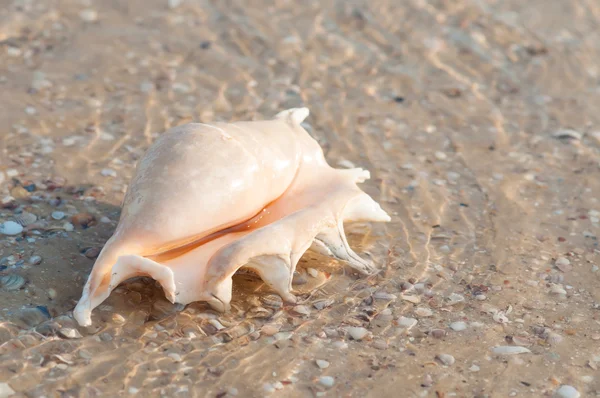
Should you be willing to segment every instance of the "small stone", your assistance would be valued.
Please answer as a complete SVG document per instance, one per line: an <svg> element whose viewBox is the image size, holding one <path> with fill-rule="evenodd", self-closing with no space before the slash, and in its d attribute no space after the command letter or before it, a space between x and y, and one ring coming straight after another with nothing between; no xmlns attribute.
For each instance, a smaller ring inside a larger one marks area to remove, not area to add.
<svg viewBox="0 0 600 398"><path fill-rule="evenodd" d="M568 272L572 270L571 261L564 257L560 257L556 259L555 264L556 267L563 272Z"/></svg>
<svg viewBox="0 0 600 398"><path fill-rule="evenodd" d="M361 340L369 333L368 330L362 327L348 327L347 330L348 334L352 337L352 339L359 341Z"/></svg>
<svg viewBox="0 0 600 398"><path fill-rule="evenodd" d="M97 258L101 250L99 249L101 248L93 247L85 250L84 254L86 258L92 259Z"/></svg>
<svg viewBox="0 0 600 398"><path fill-rule="evenodd" d="M29 260L29 263L33 265L37 265L41 263L42 261L42 257L37 255L33 255Z"/></svg>
<svg viewBox="0 0 600 398"><path fill-rule="evenodd" d="M81 338L83 337L77 329L71 328L63 328L58 331L58 334L62 337L69 339L74 339Z"/></svg>
<svg viewBox="0 0 600 398"><path fill-rule="evenodd" d="M86 213L78 213L71 218L71 221L74 225L79 226L85 229L95 224L96 219L95 218L95 217L90 214Z"/></svg>
<svg viewBox="0 0 600 398"><path fill-rule="evenodd" d="M597 272L599 269L600 268L596 265L592 265L591 271L593 272Z"/></svg>
<svg viewBox="0 0 600 398"><path fill-rule="evenodd" d="M417 324L418 322L416 319L402 316L398 319L398 326L405 328L409 330Z"/></svg>
<svg viewBox="0 0 600 398"><path fill-rule="evenodd" d="M4 382L0 382L0 397L4 398L5 397L9 397L16 393L15 392L8 383Z"/></svg>
<svg viewBox="0 0 600 398"><path fill-rule="evenodd" d="M37 112L36 108L32 106L27 106L25 109L25 113L29 115L35 115Z"/></svg>
<svg viewBox="0 0 600 398"><path fill-rule="evenodd" d="M56 290L53 288L49 288L47 292L48 296L51 300L54 300L56 298L57 294Z"/></svg>
<svg viewBox="0 0 600 398"><path fill-rule="evenodd" d="M170 9L174 9L180 6L183 1L184 0L168 0L168 6Z"/></svg>
<svg viewBox="0 0 600 398"><path fill-rule="evenodd" d="M440 354L436 356L436 359L441 363L446 366L451 366L455 363L455 359L452 355L448 354Z"/></svg>
<svg viewBox="0 0 600 398"><path fill-rule="evenodd" d="M292 311L297 314L301 315L306 316L310 315L310 309L307 307L303 305L298 305L294 307L293 307Z"/></svg>
<svg viewBox="0 0 600 398"><path fill-rule="evenodd" d="M381 339L378 339L374 341L372 345L374 349L375 348L381 350L386 350L389 346L387 342L385 340Z"/></svg>
<svg viewBox="0 0 600 398"><path fill-rule="evenodd" d="M23 226L16 222L12 221L7 221L1 224L0 225L0 234L7 235L16 235L20 234L23 230Z"/></svg>
<svg viewBox="0 0 600 398"><path fill-rule="evenodd" d="M110 218L106 217L107 216L102 216L99 221L102 223L109 223L111 222Z"/></svg>
<svg viewBox="0 0 600 398"><path fill-rule="evenodd" d="M176 362L181 362L182 359L180 355L176 353L169 353L167 356L172 359Z"/></svg>
<svg viewBox="0 0 600 398"><path fill-rule="evenodd" d="M415 309L414 313L420 317L429 317L433 315L433 311L430 309L426 307L419 307Z"/></svg>
<svg viewBox="0 0 600 398"><path fill-rule="evenodd" d="M117 176L117 172L116 171L111 169L106 168L101 170L101 175L107 177L115 177Z"/></svg>
<svg viewBox="0 0 600 398"><path fill-rule="evenodd" d="M334 303L334 299L332 298L326 298L328 299L323 299L317 300L312 304L314 308L318 310L322 310L330 306Z"/></svg>
<svg viewBox="0 0 600 398"><path fill-rule="evenodd" d="M494 354L505 355L513 355L525 353L530 353L531 351L525 347L517 346L497 346L492 348L492 350Z"/></svg>
<svg viewBox="0 0 600 398"><path fill-rule="evenodd" d="M316 365L321 369L325 369L329 367L330 365L331 364L327 361L318 359L316 361Z"/></svg>
<svg viewBox="0 0 600 398"><path fill-rule="evenodd" d="M74 229L74 225L69 222L67 222L63 224L63 229L67 232L72 232Z"/></svg>
<svg viewBox="0 0 600 398"><path fill-rule="evenodd" d="M310 276L315 278L319 276L319 271L313 268L307 268L307 272Z"/></svg>
<svg viewBox="0 0 600 398"><path fill-rule="evenodd" d="M480 367L478 365L474 364L469 368L469 371L473 372L477 372L480 371Z"/></svg>
<svg viewBox="0 0 600 398"><path fill-rule="evenodd" d="M555 392L553 396L556 398L578 398L582 395L572 386L568 385L561 385Z"/></svg>
<svg viewBox="0 0 600 398"><path fill-rule="evenodd" d="M333 377L329 376L321 376L319 379L319 383L324 386L328 388L332 387L335 383L335 381Z"/></svg>
<svg viewBox="0 0 600 398"><path fill-rule="evenodd" d="M451 329L458 332L461 331L465 330L467 328L467 324L466 323L461 321L456 321L458 322L454 322L449 325Z"/></svg>
<svg viewBox="0 0 600 398"><path fill-rule="evenodd" d="M559 295L566 295L567 293L567 291L560 286L558 285L553 285L550 290L551 295L552 294Z"/></svg>
<svg viewBox="0 0 600 398"><path fill-rule="evenodd" d="M55 220L61 220L65 217L65 213L60 211L54 211L53 213L52 211L51 217Z"/></svg>
<svg viewBox="0 0 600 398"><path fill-rule="evenodd" d="M440 339L446 336L447 332L443 329L434 329L430 332L431 334L431 336L435 338Z"/></svg>
<svg viewBox="0 0 600 398"><path fill-rule="evenodd" d="M86 22L93 22L97 20L98 16L97 11L90 9L85 9L80 12L79 15L82 20Z"/></svg>

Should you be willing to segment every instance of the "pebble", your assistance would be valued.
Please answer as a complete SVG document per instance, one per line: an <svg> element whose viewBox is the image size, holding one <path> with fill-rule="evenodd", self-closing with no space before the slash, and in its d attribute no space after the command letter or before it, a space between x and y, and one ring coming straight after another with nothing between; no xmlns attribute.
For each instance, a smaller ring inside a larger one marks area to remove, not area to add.
<svg viewBox="0 0 600 398"><path fill-rule="evenodd" d="M117 172L116 171L111 169L106 168L101 170L101 175L107 177L115 177L117 176Z"/></svg>
<svg viewBox="0 0 600 398"><path fill-rule="evenodd" d="M58 331L58 334L62 337L69 339L74 339L81 338L83 337L77 329L71 328L63 328Z"/></svg>
<svg viewBox="0 0 600 398"><path fill-rule="evenodd" d="M16 393L15 392L8 383L2 382L0 384L0 397L9 397Z"/></svg>
<svg viewBox="0 0 600 398"><path fill-rule="evenodd" d="M15 274L10 274L0 277L0 287L7 291L14 291L18 290L25 285L25 279L19 275Z"/></svg>
<svg viewBox="0 0 600 398"><path fill-rule="evenodd" d="M492 348L493 353L501 355L513 355L525 353L531 353L531 351L525 347L517 346L497 346Z"/></svg>
<svg viewBox="0 0 600 398"><path fill-rule="evenodd" d="M348 327L347 330L348 334L352 337L352 339L359 341L363 339L368 333L368 330L362 327Z"/></svg>
<svg viewBox="0 0 600 398"><path fill-rule="evenodd" d="M102 216L99 221L102 223L109 223L111 222L110 218L106 217L107 216Z"/></svg>
<svg viewBox="0 0 600 398"><path fill-rule="evenodd" d="M65 213L60 211L54 211L53 213L52 211L51 217L55 220L61 220L65 217Z"/></svg>
<svg viewBox="0 0 600 398"><path fill-rule="evenodd" d="M474 364L469 368L469 371L473 372L477 372L480 371L480 367L478 365Z"/></svg>
<svg viewBox="0 0 600 398"><path fill-rule="evenodd" d="M67 232L72 232L74 229L74 225L72 223L68 222L67 222L63 224L63 229Z"/></svg>
<svg viewBox="0 0 600 398"><path fill-rule="evenodd" d="M556 398L578 398L582 395L572 386L568 385L561 385L555 392L553 396Z"/></svg>
<svg viewBox="0 0 600 398"><path fill-rule="evenodd" d="M93 22L97 20L98 19L98 15L96 11L91 9L85 9L80 12L79 15L82 20L86 22Z"/></svg>
<svg viewBox="0 0 600 398"><path fill-rule="evenodd" d="M23 230L23 226L16 222L12 221L7 221L2 224L0 224L0 234L9 235L16 235L20 234Z"/></svg>
<svg viewBox="0 0 600 398"><path fill-rule="evenodd" d="M466 329L467 328L467 324L466 323L461 321L456 321L458 322L454 322L449 325L451 329L458 332L458 331L462 331Z"/></svg>
<svg viewBox="0 0 600 398"><path fill-rule="evenodd" d="M440 354L436 356L436 359L441 363L446 366L451 366L455 363L455 359L452 355L448 354Z"/></svg>
<svg viewBox="0 0 600 398"><path fill-rule="evenodd" d="M572 268L570 260L564 257L560 257L556 259L555 264L556 267L563 272L569 272Z"/></svg>
<svg viewBox="0 0 600 398"><path fill-rule="evenodd" d="M324 386L328 388L332 387L335 383L335 381L333 377L329 376L321 376L319 379L319 383Z"/></svg>
<svg viewBox="0 0 600 398"><path fill-rule="evenodd" d="M310 315L310 309L307 307L303 305L298 305L294 307L293 308L293 312L300 315L306 316Z"/></svg>
<svg viewBox="0 0 600 398"><path fill-rule="evenodd" d="M307 268L307 272L310 276L315 278L319 276L319 271L313 268Z"/></svg>
<svg viewBox="0 0 600 398"><path fill-rule="evenodd" d="M330 365L331 364L327 361L318 359L316 361L316 365L321 369L325 369L329 367Z"/></svg>
<svg viewBox="0 0 600 398"><path fill-rule="evenodd" d="M446 336L447 332L443 329L433 329L431 332L432 337L439 339L440 339Z"/></svg>
<svg viewBox="0 0 600 398"><path fill-rule="evenodd" d="M567 291L560 286L558 285L554 285L550 288L550 292L551 294L562 295L566 295L567 293Z"/></svg>
<svg viewBox="0 0 600 398"><path fill-rule="evenodd" d="M98 257L99 253L100 253L100 249L96 247L93 247L86 249L84 253L85 256L90 259L94 259L94 258Z"/></svg>
<svg viewBox="0 0 600 398"><path fill-rule="evenodd" d="M170 9L174 9L178 7L182 4L183 0L168 0L168 6Z"/></svg>
<svg viewBox="0 0 600 398"><path fill-rule="evenodd" d="M398 320L398 326L405 328L409 330L416 325L417 325L418 321L416 319L408 317L401 316Z"/></svg>
<svg viewBox="0 0 600 398"><path fill-rule="evenodd" d="M415 314L421 317L429 317L433 315L433 311L431 309L424 307L419 307L414 310Z"/></svg>
<svg viewBox="0 0 600 398"><path fill-rule="evenodd" d="M329 298L327 299L323 299L317 300L312 304L315 309L320 310L321 310L330 306L334 303L334 299L333 298Z"/></svg>
<svg viewBox="0 0 600 398"><path fill-rule="evenodd" d="M57 294L56 290L53 288L49 288L47 292L49 298L52 300L56 298Z"/></svg>

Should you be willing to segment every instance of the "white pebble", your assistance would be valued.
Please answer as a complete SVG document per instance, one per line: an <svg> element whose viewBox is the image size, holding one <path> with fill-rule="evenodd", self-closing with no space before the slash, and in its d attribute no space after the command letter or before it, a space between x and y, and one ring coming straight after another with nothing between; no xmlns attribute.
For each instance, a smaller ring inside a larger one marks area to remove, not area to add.
<svg viewBox="0 0 600 398"><path fill-rule="evenodd" d="M330 376L321 376L319 379L319 383L324 386L329 388L333 386L335 382L334 378Z"/></svg>
<svg viewBox="0 0 600 398"><path fill-rule="evenodd" d="M2 382L0 384L0 397L9 397L16 393L15 392L8 383Z"/></svg>
<svg viewBox="0 0 600 398"><path fill-rule="evenodd" d="M448 354L440 354L436 356L436 359L444 365L447 366L451 366L455 363L455 359L452 355Z"/></svg>
<svg viewBox="0 0 600 398"><path fill-rule="evenodd" d="M61 220L65 217L65 213L60 211L54 211L53 213L52 211L51 217L55 220Z"/></svg>
<svg viewBox="0 0 600 398"><path fill-rule="evenodd" d="M474 364L469 368L469 371L473 372L477 372L480 371L480 367L478 365Z"/></svg>
<svg viewBox="0 0 600 398"><path fill-rule="evenodd" d="M447 156L444 152L438 151L435 152L435 157L439 160L444 160L448 157Z"/></svg>
<svg viewBox="0 0 600 398"><path fill-rule="evenodd" d="M429 317L433 315L433 311L431 309L424 307L420 307L415 309L415 314L421 317Z"/></svg>
<svg viewBox="0 0 600 398"><path fill-rule="evenodd" d="M104 216L102 217L101 217L99 221L102 223L110 223L111 221L108 217Z"/></svg>
<svg viewBox="0 0 600 398"><path fill-rule="evenodd" d="M315 278L318 277L319 273L316 269L312 268L307 268L307 272L310 276Z"/></svg>
<svg viewBox="0 0 600 398"><path fill-rule="evenodd" d="M398 319L398 324L399 326L410 330L411 328L415 326L418 322L416 319L402 316Z"/></svg>
<svg viewBox="0 0 600 398"><path fill-rule="evenodd" d="M91 9L85 9L87 10L82 10L79 14L80 17L83 21L88 22L93 22L97 20L98 19L98 15L96 11Z"/></svg>
<svg viewBox="0 0 600 398"><path fill-rule="evenodd" d="M562 385L555 391L554 396L556 398L578 398L581 396L579 392L572 386L568 385Z"/></svg>
<svg viewBox="0 0 600 398"><path fill-rule="evenodd" d="M42 257L37 255L33 255L29 260L29 263L33 265L37 265L41 263L42 259Z"/></svg>
<svg viewBox="0 0 600 398"><path fill-rule="evenodd" d="M117 175L116 171L111 169L106 168L101 170L101 175L107 177L116 177Z"/></svg>
<svg viewBox="0 0 600 398"><path fill-rule="evenodd" d="M355 340L360 340L364 338L368 333L368 330L362 327L348 327L347 330L348 334Z"/></svg>
<svg viewBox="0 0 600 398"><path fill-rule="evenodd" d="M13 221L7 221L2 224L0 224L0 234L9 235L15 235L20 234L23 230L23 226Z"/></svg>
<svg viewBox="0 0 600 398"><path fill-rule="evenodd" d="M317 366L321 369L325 369L329 367L330 363L328 361L317 359L316 362Z"/></svg>
<svg viewBox="0 0 600 398"><path fill-rule="evenodd" d="M184 0L168 0L168 6L170 9L174 9L180 6L183 1Z"/></svg>
<svg viewBox="0 0 600 398"><path fill-rule="evenodd" d="M451 329L458 332L458 331L462 331L466 329L467 327L466 323L461 321L456 321L458 322L454 322L449 325Z"/></svg>
<svg viewBox="0 0 600 398"><path fill-rule="evenodd" d="M36 108L32 106L27 106L25 109L25 113L27 113L29 115L35 115L37 112Z"/></svg>
<svg viewBox="0 0 600 398"><path fill-rule="evenodd" d="M67 222L63 224L63 229L67 232L72 232L74 229L74 225L69 222Z"/></svg>
<svg viewBox="0 0 600 398"><path fill-rule="evenodd" d="M501 355L514 355L524 353L528 353L532 352L528 349L524 347L518 346L497 346L492 348L493 353Z"/></svg>
<svg viewBox="0 0 600 398"><path fill-rule="evenodd" d="M553 285L550 290L550 293L558 295L566 295L567 293L567 291L560 286L558 285Z"/></svg>

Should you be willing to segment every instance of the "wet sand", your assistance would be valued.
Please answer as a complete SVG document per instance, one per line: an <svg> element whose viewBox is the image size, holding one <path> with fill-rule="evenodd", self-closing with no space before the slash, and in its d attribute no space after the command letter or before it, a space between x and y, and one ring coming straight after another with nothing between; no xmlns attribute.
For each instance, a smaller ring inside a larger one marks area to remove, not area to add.
<svg viewBox="0 0 600 398"><path fill-rule="evenodd" d="M600 218L600 92L599 5L593 1L388 1L322 2L262 1L4 1L0 9L0 222L37 218L17 236L0 235L0 277L12 277L0 290L0 396L43 397L150 396L417 397L579 396L600 396L600 258L597 246ZM352 247L374 260L382 272L366 279L332 260L306 255L295 285L304 309L281 306L256 277L245 273L236 277L232 312L222 315L197 302L184 308L169 304L152 280L138 280L122 285L94 312L92 328L78 328L70 315L94 261L94 250L103 246L117 224L120 204L137 160L160 133L172 126L192 121L210 122L269 118L282 109L303 105L311 109L307 127L324 148L331 165L365 167L373 174L364 187L393 217L391 224L348 226Z"/></svg>

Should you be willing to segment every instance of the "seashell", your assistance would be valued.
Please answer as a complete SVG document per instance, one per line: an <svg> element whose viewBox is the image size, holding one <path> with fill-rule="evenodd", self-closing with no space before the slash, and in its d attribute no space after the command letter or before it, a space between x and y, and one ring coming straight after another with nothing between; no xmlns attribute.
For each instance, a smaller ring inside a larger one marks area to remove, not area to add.
<svg viewBox="0 0 600 398"><path fill-rule="evenodd" d="M292 291L292 279L301 256L309 249L342 261L363 274L375 272L374 265L356 254L350 247L344 233L344 222L388 222L390 218L375 201L356 185L369 178L369 172L362 169L334 169L327 164L320 146L301 125L309 112L305 107L280 112L273 120L214 124L191 123L173 128L161 135L140 161L125 197L119 224L97 259L74 314L80 325L91 325L91 311L109 296L110 292L123 281L141 275L150 276L159 282L170 301L185 304L196 301L205 301L218 311L228 311L232 295L232 276L242 267L250 268L286 302L296 302ZM73 225L91 225L81 222L82 216L72 218Z"/></svg>
<svg viewBox="0 0 600 398"><path fill-rule="evenodd" d="M11 274L0 277L0 287L5 290L10 291L14 291L18 290L23 287L26 282L22 276L15 274Z"/></svg>
<svg viewBox="0 0 600 398"><path fill-rule="evenodd" d="M15 221L22 226L25 227L34 223L37 221L37 216L34 214L27 212L23 212L15 217Z"/></svg>
<svg viewBox="0 0 600 398"><path fill-rule="evenodd" d="M283 301L281 297L277 295L271 294L269 294L262 297L261 298L262 303L267 307L274 309L278 309L282 307L283 305Z"/></svg>

